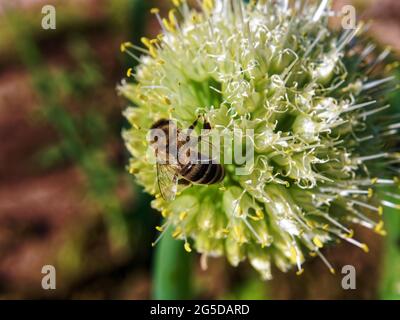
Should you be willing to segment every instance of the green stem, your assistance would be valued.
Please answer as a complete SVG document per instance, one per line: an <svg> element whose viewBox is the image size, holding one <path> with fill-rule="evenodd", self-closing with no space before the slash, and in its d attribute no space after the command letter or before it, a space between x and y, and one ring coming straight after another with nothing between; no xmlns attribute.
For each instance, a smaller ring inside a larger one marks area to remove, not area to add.
<svg viewBox="0 0 400 320"><path fill-rule="evenodd" d="M380 298L386 300L396 300L400 299L400 293L399 289L400 285L400 248L398 243L400 236L400 215L398 210L393 209L389 210L385 210L385 224L388 234L385 240L384 261L382 277L380 283Z"/></svg>
<svg viewBox="0 0 400 320"><path fill-rule="evenodd" d="M400 300L400 219L400 212L396 209L385 208L385 225L387 233L387 236L385 240L383 268L380 281L379 294L379 298L386 300ZM390 98L390 104L398 111L400 111L400 93L395 91ZM387 191L400 195L400 190L387 189ZM400 78L400 73L396 72L396 76L399 81ZM388 198L387 201L393 201L393 199Z"/></svg>
<svg viewBox="0 0 400 320"><path fill-rule="evenodd" d="M191 286L191 255L184 250L182 242L173 238L170 230L167 230L165 235L156 247L154 263L153 286L153 299L168 299L172 300L189 299L192 297Z"/></svg>

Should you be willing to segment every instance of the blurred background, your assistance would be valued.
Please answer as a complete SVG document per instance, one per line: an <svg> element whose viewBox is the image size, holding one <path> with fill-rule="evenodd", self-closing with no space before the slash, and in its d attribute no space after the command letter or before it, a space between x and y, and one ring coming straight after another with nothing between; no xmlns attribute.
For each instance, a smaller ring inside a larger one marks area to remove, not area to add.
<svg viewBox="0 0 400 320"><path fill-rule="evenodd" d="M120 43L126 41L137 43L142 35L157 35L159 26L148 10L156 6L166 11L171 5L168 0L0 0L0 299L61 299L150 299L154 297L154 250L150 245L157 235L155 228L161 216L150 208L151 197L143 193L125 169L128 157L119 134L126 124L120 113L128 103L117 95L115 88L132 62L119 52ZM347 243L326 249L325 254L339 272L345 264L355 265L357 272L357 289L345 291L341 287L341 273L333 277L318 259L305 264L305 272L300 278L293 273L283 274L276 270L274 280L264 283L246 263L235 269L227 265L225 259L211 259L207 271L201 271L196 253L189 256L193 268L190 291L182 292L182 298L223 299L400 299L400 212L386 210L387 237L380 237L367 230L356 228L359 239L370 246L369 255ZM383 46L390 45L400 55L400 0L363 0L354 2L360 14L375 21L369 33ZM42 7L47 4L55 5L57 12L57 30L42 30ZM57 272L57 290L43 290L41 269L44 265L55 265ZM400 106L400 94L391 98ZM335 1L336 8L350 1Z"/></svg>

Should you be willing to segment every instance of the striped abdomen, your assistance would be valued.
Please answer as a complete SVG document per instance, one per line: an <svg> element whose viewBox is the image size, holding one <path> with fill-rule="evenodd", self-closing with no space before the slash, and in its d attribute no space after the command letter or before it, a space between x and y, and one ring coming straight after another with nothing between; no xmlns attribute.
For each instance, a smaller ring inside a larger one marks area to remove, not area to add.
<svg viewBox="0 0 400 320"><path fill-rule="evenodd" d="M219 164L208 163L202 164L195 164L189 163L182 167L179 173L186 180L196 184L205 184L209 185L214 184L220 182L224 179L225 175L224 167Z"/></svg>

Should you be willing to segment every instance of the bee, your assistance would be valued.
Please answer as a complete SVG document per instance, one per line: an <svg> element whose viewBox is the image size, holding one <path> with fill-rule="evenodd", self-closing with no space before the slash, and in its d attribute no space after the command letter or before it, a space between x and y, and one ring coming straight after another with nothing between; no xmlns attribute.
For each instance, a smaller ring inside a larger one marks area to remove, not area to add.
<svg viewBox="0 0 400 320"><path fill-rule="evenodd" d="M177 192L178 184L189 185L193 184L198 185L211 185L221 182L225 176L225 171L223 166L210 159L207 159L189 143L193 137L191 133L198 123L198 117L195 122L189 127L187 133L183 132L172 120L162 119L154 123L151 128L161 130L162 135L155 135L150 138L150 144L154 151L156 159L157 175L157 181L160 193L165 200L170 201L174 199ZM209 129L211 128L208 122L204 121L204 129ZM200 143L201 137L196 138ZM197 157L193 157L194 153Z"/></svg>

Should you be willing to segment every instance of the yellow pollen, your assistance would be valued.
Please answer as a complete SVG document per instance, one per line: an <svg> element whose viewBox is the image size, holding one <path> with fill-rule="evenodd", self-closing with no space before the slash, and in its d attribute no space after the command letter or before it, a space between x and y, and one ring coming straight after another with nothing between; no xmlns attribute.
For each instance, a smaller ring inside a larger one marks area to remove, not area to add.
<svg viewBox="0 0 400 320"><path fill-rule="evenodd" d="M176 17L175 19L175 14L176 10L175 9L171 9L173 10L170 10L168 14L169 20L171 24L171 25L176 26L177 24Z"/></svg>
<svg viewBox="0 0 400 320"><path fill-rule="evenodd" d="M336 273L336 272L334 268L330 268L330 270L331 274L335 275Z"/></svg>
<svg viewBox="0 0 400 320"><path fill-rule="evenodd" d="M236 234L237 240L239 243L243 243L245 242L245 238L243 233L241 229L237 226L236 225L233 229L234 233Z"/></svg>
<svg viewBox="0 0 400 320"><path fill-rule="evenodd" d="M383 214L383 206L379 206L378 210L378 214L382 216Z"/></svg>
<svg viewBox="0 0 400 320"><path fill-rule="evenodd" d="M181 233L181 229L179 228L178 228L173 232L172 236L173 238L177 238Z"/></svg>
<svg viewBox="0 0 400 320"><path fill-rule="evenodd" d="M180 0L172 0L173 5L177 7L179 7L181 4Z"/></svg>
<svg viewBox="0 0 400 320"><path fill-rule="evenodd" d="M350 230L350 233L345 236L348 238L353 238L354 234L354 230Z"/></svg>
<svg viewBox="0 0 400 320"><path fill-rule="evenodd" d="M265 248L267 244L266 243L264 240L261 244L261 248Z"/></svg>
<svg viewBox="0 0 400 320"><path fill-rule="evenodd" d="M376 225L375 230L377 231L382 230L382 229L384 225L384 221L382 220Z"/></svg>
<svg viewBox="0 0 400 320"><path fill-rule="evenodd" d="M214 1L212 0L203 0L203 5L204 9L208 12L211 12L213 10L214 6Z"/></svg>
<svg viewBox="0 0 400 320"><path fill-rule="evenodd" d="M179 218L181 221L185 219L186 218L188 214L187 211L184 211L180 213Z"/></svg>
<svg viewBox="0 0 400 320"><path fill-rule="evenodd" d="M259 219L263 219L264 217L264 212L263 214L262 210L258 209L257 211L256 209L256 215Z"/></svg>
<svg viewBox="0 0 400 320"><path fill-rule="evenodd" d="M378 232L378 234L384 237L388 235L387 234L386 230L380 230L382 231Z"/></svg>
<svg viewBox="0 0 400 320"><path fill-rule="evenodd" d="M130 168L129 171L130 174L134 174L138 173L138 169L136 168Z"/></svg>
<svg viewBox="0 0 400 320"><path fill-rule="evenodd" d="M149 11L153 14L158 14L160 12L159 8L153 8Z"/></svg>
<svg viewBox="0 0 400 320"><path fill-rule="evenodd" d="M308 254L312 257L315 257L317 255L316 252L312 251Z"/></svg>
<svg viewBox="0 0 400 320"><path fill-rule="evenodd" d="M175 32L175 28L173 24L169 23L171 22L166 19L164 17L162 21L163 23L163 24L165 27L169 32L173 33Z"/></svg>
<svg viewBox="0 0 400 320"><path fill-rule="evenodd" d="M165 104L170 105L171 105L171 102L169 98L168 97L164 97L163 100Z"/></svg>
<svg viewBox="0 0 400 320"><path fill-rule="evenodd" d="M222 233L227 235L228 233L229 235L229 230L225 228L221 230Z"/></svg>
<svg viewBox="0 0 400 320"><path fill-rule="evenodd" d="M131 68L130 67L127 71L127 77L131 77L132 75L132 73L133 69Z"/></svg>
<svg viewBox="0 0 400 320"><path fill-rule="evenodd" d="M389 64L385 67L385 72L387 73L391 71L399 66L399 62L396 61L396 62Z"/></svg>
<svg viewBox="0 0 400 320"><path fill-rule="evenodd" d="M303 274L304 273L304 269L303 268L299 270L296 272L296 275L299 276Z"/></svg>
<svg viewBox="0 0 400 320"><path fill-rule="evenodd" d="M168 213L169 212L165 209L163 209L161 213L164 218L167 217Z"/></svg>
<svg viewBox="0 0 400 320"><path fill-rule="evenodd" d="M368 191L368 198L372 198L374 193L374 192L372 188L369 188Z"/></svg>
<svg viewBox="0 0 400 320"><path fill-rule="evenodd" d="M362 244L361 247L364 252L368 253L369 252L369 248L366 244Z"/></svg>
<svg viewBox="0 0 400 320"><path fill-rule="evenodd" d="M385 236L387 234L385 230L383 229L384 225L384 223L382 220L375 226L374 230L375 232L383 236Z"/></svg>
<svg viewBox="0 0 400 320"><path fill-rule="evenodd" d="M164 230L163 227L159 226L157 226L155 227L157 231L162 232Z"/></svg>
<svg viewBox="0 0 400 320"><path fill-rule="evenodd" d="M158 57L157 56L157 53L155 48L153 44L148 38L142 36L141 41L148 49L150 53L150 55L154 58Z"/></svg>
<svg viewBox="0 0 400 320"><path fill-rule="evenodd" d="M378 182L378 178L375 178L371 179L371 184L376 184Z"/></svg>
<svg viewBox="0 0 400 320"><path fill-rule="evenodd" d="M290 248L291 260L295 262L297 259L297 252L294 246L290 246Z"/></svg>
<svg viewBox="0 0 400 320"><path fill-rule="evenodd" d="M189 254L192 250L189 243L187 242L185 242L184 247L184 248Z"/></svg>
<svg viewBox="0 0 400 320"><path fill-rule="evenodd" d="M313 241L313 242L318 248L322 248L323 246L323 244L321 240L316 236L315 236L312 241Z"/></svg>
<svg viewBox="0 0 400 320"><path fill-rule="evenodd" d="M198 13L193 13L191 17L192 22L195 24L201 22L203 20L201 15L197 14Z"/></svg>
<svg viewBox="0 0 400 320"><path fill-rule="evenodd" d="M121 52L125 52L127 48L132 46L132 43L130 42L125 42L120 45L120 50Z"/></svg>

